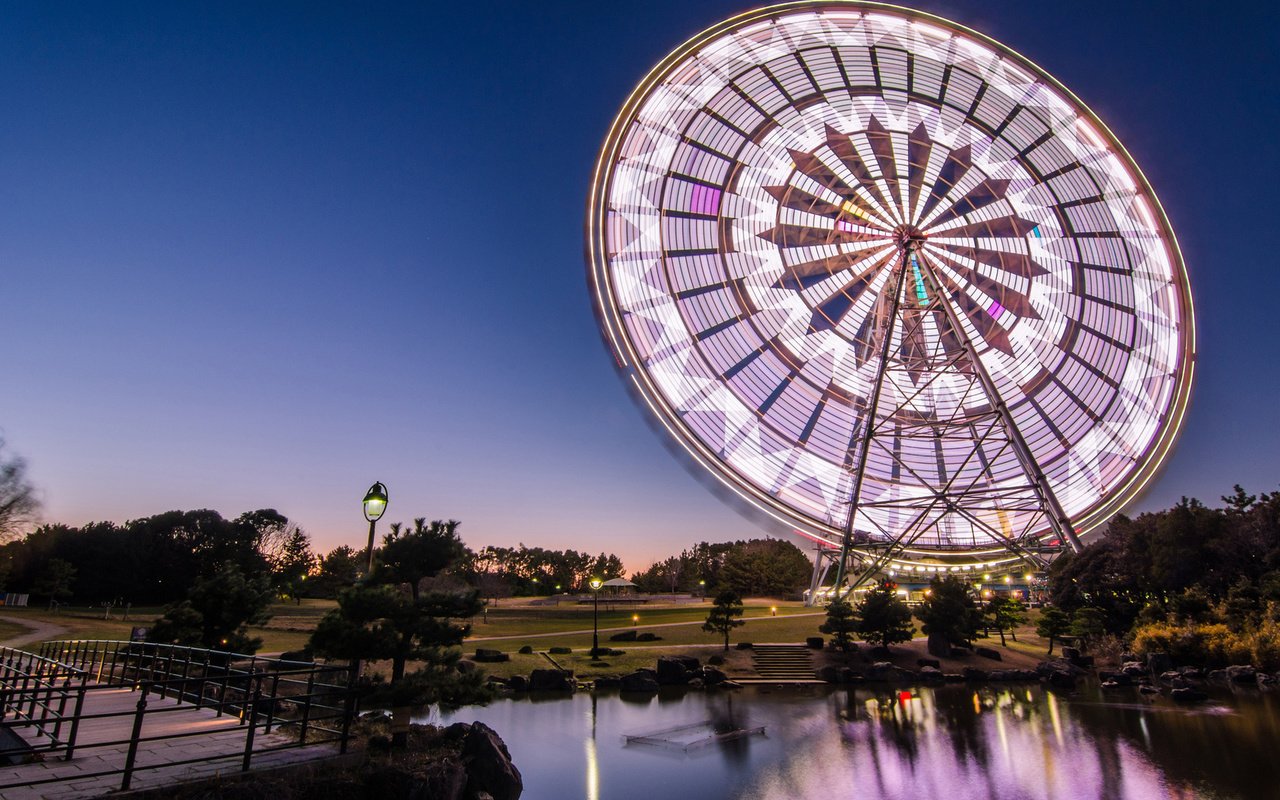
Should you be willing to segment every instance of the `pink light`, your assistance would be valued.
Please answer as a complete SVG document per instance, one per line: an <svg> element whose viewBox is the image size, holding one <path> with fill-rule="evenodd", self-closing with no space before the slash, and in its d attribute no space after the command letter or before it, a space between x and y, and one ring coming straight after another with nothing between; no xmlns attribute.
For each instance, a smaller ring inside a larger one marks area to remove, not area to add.
<svg viewBox="0 0 1280 800"><path fill-rule="evenodd" d="M998 320L1005 310L1005 308L997 301L993 301L991 305L987 310L987 313L994 319Z"/></svg>
<svg viewBox="0 0 1280 800"><path fill-rule="evenodd" d="M695 185L692 190L691 209L694 213L713 215L718 214L721 195L720 190L700 185Z"/></svg>
<svg viewBox="0 0 1280 800"><path fill-rule="evenodd" d="M836 221L836 228L839 230L852 233L855 232L855 228L853 224L846 220L841 219Z"/></svg>

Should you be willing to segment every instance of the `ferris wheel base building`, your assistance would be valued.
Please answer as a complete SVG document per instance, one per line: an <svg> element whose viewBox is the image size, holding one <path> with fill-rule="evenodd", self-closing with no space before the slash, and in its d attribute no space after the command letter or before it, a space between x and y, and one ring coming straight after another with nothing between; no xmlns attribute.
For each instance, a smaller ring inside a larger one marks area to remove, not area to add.
<svg viewBox="0 0 1280 800"><path fill-rule="evenodd" d="M926 579L937 573L1018 573L1039 568L1128 503L1156 473L1180 429L1192 382L1195 353L1194 312L1182 257L1168 219L1147 180L1119 141L1084 103L1030 60L977 32L918 11L861 1L782 4L737 16L698 34L660 62L626 100L603 145L594 174L587 220L587 271L605 339L652 416L704 467L743 498L820 545L813 596L828 582L840 593L879 573Z"/></svg>

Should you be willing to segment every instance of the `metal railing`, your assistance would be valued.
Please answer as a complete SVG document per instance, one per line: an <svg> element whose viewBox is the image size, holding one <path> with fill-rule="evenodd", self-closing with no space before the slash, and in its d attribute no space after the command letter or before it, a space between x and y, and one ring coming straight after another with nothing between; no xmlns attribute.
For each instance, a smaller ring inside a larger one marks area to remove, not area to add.
<svg viewBox="0 0 1280 800"><path fill-rule="evenodd" d="M120 789L129 789L135 771L239 758L241 771L248 771L256 754L333 742L345 754L357 704L351 666L299 662L174 645L97 640L44 642L37 654L0 649L0 694L5 712L3 725L37 726L33 738L42 750L57 751L68 761L79 751L125 750L123 762L115 769L78 773L75 780L120 774ZM223 744L193 758L138 765L139 748L149 743L228 732L226 727L197 726L192 730L143 735L146 721L165 714L190 711L192 707L210 710L216 717L234 716L244 732L243 742L232 751ZM137 693L137 702L131 710L92 713L92 694L123 689ZM77 742L80 722L93 720L99 732L114 719L129 735ZM255 748L255 737L275 731L289 736ZM64 780L58 776L0 785L0 795L5 788ZM23 751L0 748L0 756L11 756Z"/></svg>
<svg viewBox="0 0 1280 800"><path fill-rule="evenodd" d="M21 730L28 744L21 748L22 752L64 750L68 759L73 751L77 725L88 675L85 671L56 660L8 647L0 647L0 721L11 731ZM9 755L5 748L0 754Z"/></svg>

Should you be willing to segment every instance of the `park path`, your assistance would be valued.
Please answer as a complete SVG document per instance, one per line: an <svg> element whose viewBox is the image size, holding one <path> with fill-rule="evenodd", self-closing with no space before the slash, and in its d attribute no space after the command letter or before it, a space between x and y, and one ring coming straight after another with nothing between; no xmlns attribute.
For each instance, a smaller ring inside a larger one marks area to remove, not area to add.
<svg viewBox="0 0 1280 800"><path fill-rule="evenodd" d="M515 634L492 636L474 636L466 638L465 642L477 642L556 637L575 635L593 634L593 628L559 631L544 633L537 633ZM631 625L598 629L600 634L628 631L642 629L651 629L683 626L704 625L703 619L684 622L655 623L636 626ZM754 617L743 620L748 624L758 621L820 616L826 616L826 611L784 615L784 617Z"/></svg>
<svg viewBox="0 0 1280 800"><path fill-rule="evenodd" d="M56 639L67 631L66 627L55 624L37 620L20 619L6 615L0 615L0 619L10 622L28 629L27 633L20 634L0 642L0 646L19 648L33 642L41 642Z"/></svg>

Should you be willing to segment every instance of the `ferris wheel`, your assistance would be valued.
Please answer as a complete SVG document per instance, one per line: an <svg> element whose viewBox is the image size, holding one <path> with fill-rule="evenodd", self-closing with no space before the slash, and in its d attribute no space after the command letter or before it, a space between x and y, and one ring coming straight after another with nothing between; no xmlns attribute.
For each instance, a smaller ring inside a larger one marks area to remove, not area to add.
<svg viewBox="0 0 1280 800"><path fill-rule="evenodd" d="M917 575L1038 567L1126 504L1149 480L1171 448L1186 409L1194 365L1194 315L1184 264L1169 222L1147 181L1119 141L1078 98L1029 60L979 33L927 14L864 1L786 3L734 17L695 36L658 64L625 102L600 153L588 206L588 273L606 341L652 414L708 470L748 501L826 548L839 587L878 573Z"/></svg>

